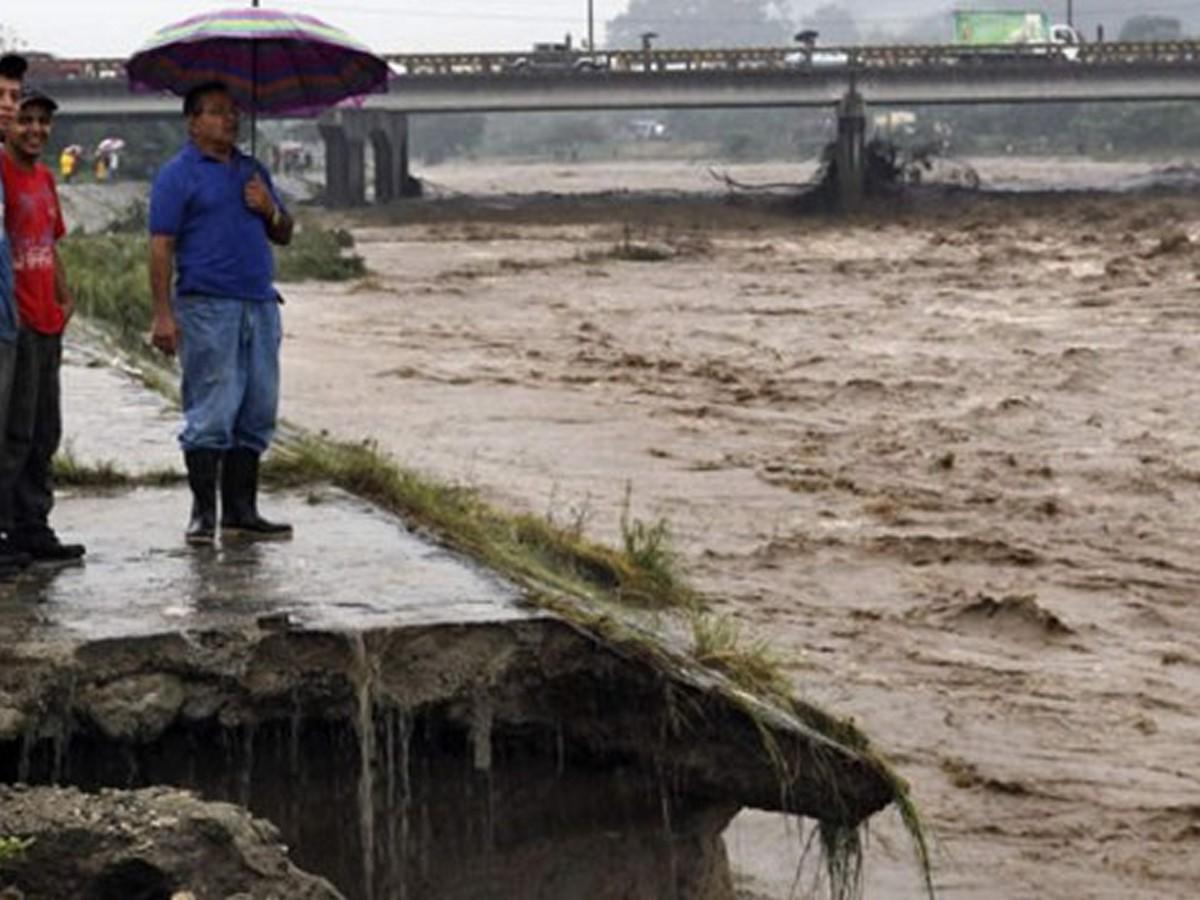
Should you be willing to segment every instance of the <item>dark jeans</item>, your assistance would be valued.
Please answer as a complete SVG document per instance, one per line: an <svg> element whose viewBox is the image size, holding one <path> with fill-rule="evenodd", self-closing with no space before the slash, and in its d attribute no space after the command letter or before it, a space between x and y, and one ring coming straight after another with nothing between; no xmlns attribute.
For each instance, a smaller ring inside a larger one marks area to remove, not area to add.
<svg viewBox="0 0 1200 900"><path fill-rule="evenodd" d="M5 430L7 426L17 355L17 340L10 341L0 340L0 534L6 534L12 530L13 518L11 491L15 473L11 471L12 460L6 450Z"/></svg>
<svg viewBox="0 0 1200 900"><path fill-rule="evenodd" d="M52 532L48 520L54 501L51 483L51 461L59 445L62 431L60 377L62 353L62 336L41 334L21 327L16 347L16 357L1 469L12 488L6 492L0 484L0 494L7 494L11 507L11 532L15 535L34 537Z"/></svg>

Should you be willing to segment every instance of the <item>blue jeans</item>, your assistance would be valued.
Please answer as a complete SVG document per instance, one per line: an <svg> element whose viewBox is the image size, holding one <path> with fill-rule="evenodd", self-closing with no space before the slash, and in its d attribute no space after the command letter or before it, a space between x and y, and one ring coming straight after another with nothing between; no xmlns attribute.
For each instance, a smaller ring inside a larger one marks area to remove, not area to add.
<svg viewBox="0 0 1200 900"><path fill-rule="evenodd" d="M276 302L211 297L177 296L172 305L179 331L179 355L182 371L182 399L185 423L179 439L183 451L245 448L261 454L269 445L275 430L279 393L279 351L282 334L279 306Z"/></svg>

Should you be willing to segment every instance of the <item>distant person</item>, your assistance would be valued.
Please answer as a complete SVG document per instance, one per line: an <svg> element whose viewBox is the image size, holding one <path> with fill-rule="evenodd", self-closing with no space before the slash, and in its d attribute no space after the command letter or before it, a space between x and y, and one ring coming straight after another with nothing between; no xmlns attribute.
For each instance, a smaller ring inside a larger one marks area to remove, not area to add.
<svg viewBox="0 0 1200 900"><path fill-rule="evenodd" d="M13 269L6 227L4 182L0 176L0 576L12 574L30 563L30 557L17 549L11 539L12 525L11 478L5 475L4 433L6 429L16 360L19 321L16 303ZM0 55L0 156L3 152L4 136L14 120L19 106L21 87L27 64L24 58L15 54Z"/></svg>
<svg viewBox="0 0 1200 900"><path fill-rule="evenodd" d="M59 163L60 175L64 183L69 183L75 173L78 160L73 147L67 147L60 152Z"/></svg>
<svg viewBox="0 0 1200 900"><path fill-rule="evenodd" d="M5 196L5 221L11 247L19 321L16 359L5 433L3 469L12 490L0 485L0 491L11 500L12 518L9 542L35 560L69 561L81 558L86 551L82 544L61 542L48 521L54 502L50 464L61 440L62 426L60 375L64 330L75 308L56 245L66 231L52 173L39 159L48 145L57 104L48 95L24 85L16 114L7 129L1 167Z"/></svg>
<svg viewBox="0 0 1200 900"><path fill-rule="evenodd" d="M179 437L192 493L192 513L184 536L189 543L203 544L215 541L217 485L220 481L221 531L255 537L290 537L292 526L263 519L257 507L260 456L268 447L275 432L279 390L279 350L282 334L278 295L274 288L271 243L286 245L292 237L293 221L277 195L265 167L236 148L240 113L224 84L215 82L192 89L183 102L189 142L158 174L152 186L149 217L151 286L154 303L152 341L160 351L181 356L184 427Z"/></svg>

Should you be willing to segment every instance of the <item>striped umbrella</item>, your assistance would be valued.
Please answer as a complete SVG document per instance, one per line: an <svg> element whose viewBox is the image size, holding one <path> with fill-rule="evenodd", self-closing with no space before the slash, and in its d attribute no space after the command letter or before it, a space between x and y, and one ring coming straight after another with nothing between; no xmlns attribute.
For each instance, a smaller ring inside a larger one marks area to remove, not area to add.
<svg viewBox="0 0 1200 900"><path fill-rule="evenodd" d="M181 96L200 84L217 80L226 84L239 107L252 113L314 115L347 98L387 90L388 64L343 31L305 14L257 8L241 8L205 13L160 29L126 64L132 90L165 90Z"/></svg>

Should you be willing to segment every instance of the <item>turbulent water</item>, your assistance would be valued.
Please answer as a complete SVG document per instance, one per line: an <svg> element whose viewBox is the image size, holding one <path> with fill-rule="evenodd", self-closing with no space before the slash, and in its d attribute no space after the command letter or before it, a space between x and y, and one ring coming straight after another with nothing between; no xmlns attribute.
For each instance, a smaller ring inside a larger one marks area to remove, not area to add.
<svg viewBox="0 0 1200 900"><path fill-rule="evenodd" d="M1191 165L975 160L985 186L1020 189L1021 194L923 192L852 220L795 217L742 199L687 195L719 189L704 165L456 166L426 172L446 196L494 192L611 193L601 201L509 198L415 207L363 220L355 232L373 275L356 285L292 287L286 316L284 415L346 438L373 437L403 461L613 541L627 495L634 517L669 520L692 579L751 636L770 638L802 695L857 718L910 779L935 838L941 896L979 898L1186 897L1200 885L1200 769L1194 711L1200 700L1200 566L1200 446L1194 421L1200 359L1200 197ZM747 896L788 897L802 848L795 833L767 816L743 816L728 836ZM916 897L920 887L895 823L881 823L868 854L868 897ZM735 171L741 182L805 180L804 167L769 166ZM622 191L681 191L669 202Z"/></svg>

